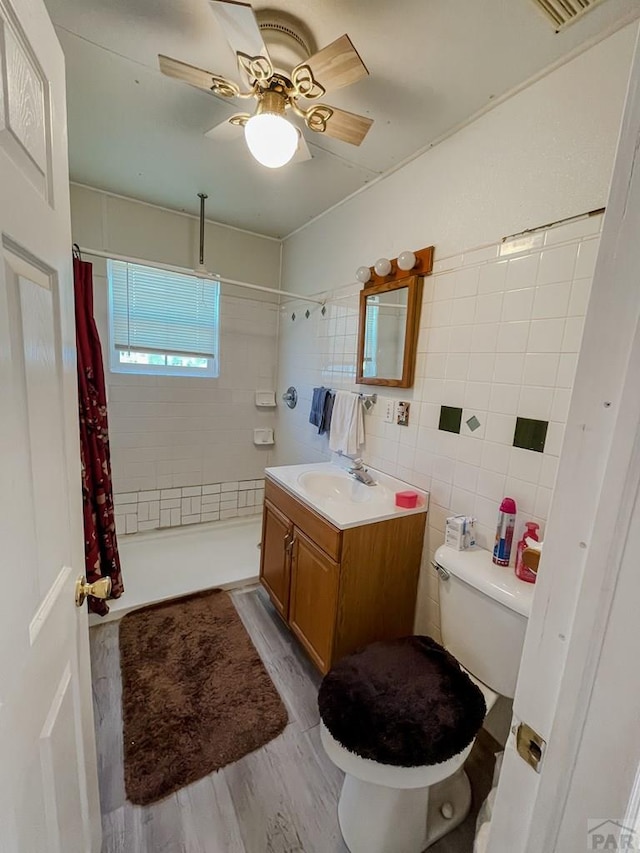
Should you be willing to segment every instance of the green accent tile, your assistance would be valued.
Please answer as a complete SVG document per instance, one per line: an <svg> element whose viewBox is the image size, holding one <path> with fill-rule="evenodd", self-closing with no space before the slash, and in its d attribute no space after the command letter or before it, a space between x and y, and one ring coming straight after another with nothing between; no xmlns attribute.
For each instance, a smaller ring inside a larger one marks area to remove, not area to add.
<svg viewBox="0 0 640 853"><path fill-rule="evenodd" d="M445 406L441 406L439 425L439 429L450 432L459 434L460 432L462 416L462 408Z"/></svg>
<svg viewBox="0 0 640 853"><path fill-rule="evenodd" d="M537 420L517 417L513 442L513 446L537 452L543 452L548 428L548 421Z"/></svg>
<svg viewBox="0 0 640 853"><path fill-rule="evenodd" d="M467 425L472 432L479 428L481 424L477 417L473 414L466 422Z"/></svg>

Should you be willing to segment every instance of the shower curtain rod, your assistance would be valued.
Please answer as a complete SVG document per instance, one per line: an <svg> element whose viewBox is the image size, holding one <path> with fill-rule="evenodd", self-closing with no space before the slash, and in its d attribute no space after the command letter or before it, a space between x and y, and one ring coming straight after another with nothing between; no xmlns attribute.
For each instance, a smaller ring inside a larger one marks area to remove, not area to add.
<svg viewBox="0 0 640 853"><path fill-rule="evenodd" d="M309 302L320 305L324 305L326 300L320 300L286 291L214 275L206 271L198 271L173 265L160 263L147 260L79 246L81 253L95 257L121 261L176 272L183 275L188 275L198 278L204 278L239 287L278 295L292 297L305 302Z"/></svg>

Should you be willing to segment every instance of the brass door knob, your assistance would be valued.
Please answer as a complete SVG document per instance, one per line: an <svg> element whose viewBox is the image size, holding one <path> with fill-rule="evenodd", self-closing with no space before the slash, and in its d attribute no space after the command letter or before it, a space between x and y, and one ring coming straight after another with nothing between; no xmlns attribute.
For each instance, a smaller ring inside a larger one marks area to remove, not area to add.
<svg viewBox="0 0 640 853"><path fill-rule="evenodd" d="M88 583L83 575L76 580L75 593L75 602L77 607L81 607L88 595L101 599L108 599L111 593L112 585L110 577L104 577L93 583Z"/></svg>

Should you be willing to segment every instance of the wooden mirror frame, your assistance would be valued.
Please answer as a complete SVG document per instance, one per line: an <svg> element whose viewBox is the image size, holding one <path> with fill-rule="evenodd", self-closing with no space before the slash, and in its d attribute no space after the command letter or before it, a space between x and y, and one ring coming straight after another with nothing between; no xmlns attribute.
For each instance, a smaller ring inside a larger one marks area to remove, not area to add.
<svg viewBox="0 0 640 853"><path fill-rule="evenodd" d="M413 386L416 358L423 285L423 276L411 275L404 278L364 287L360 294L357 367L356 383L360 384L408 388ZM388 379L377 377L363 377L363 369L365 342L366 320L366 301L368 296L394 291L405 287L408 287L407 312L402 377L398 379Z"/></svg>

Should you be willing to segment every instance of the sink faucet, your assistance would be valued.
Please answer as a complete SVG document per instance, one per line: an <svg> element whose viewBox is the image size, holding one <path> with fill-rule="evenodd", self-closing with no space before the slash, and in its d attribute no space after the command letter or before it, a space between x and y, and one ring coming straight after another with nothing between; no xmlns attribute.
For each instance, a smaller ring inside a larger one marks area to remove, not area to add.
<svg viewBox="0 0 640 853"><path fill-rule="evenodd" d="M353 460L353 467L349 468L349 473L353 475L360 482L368 486L372 486L376 485L376 482L365 467L361 458L357 458Z"/></svg>

